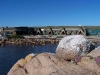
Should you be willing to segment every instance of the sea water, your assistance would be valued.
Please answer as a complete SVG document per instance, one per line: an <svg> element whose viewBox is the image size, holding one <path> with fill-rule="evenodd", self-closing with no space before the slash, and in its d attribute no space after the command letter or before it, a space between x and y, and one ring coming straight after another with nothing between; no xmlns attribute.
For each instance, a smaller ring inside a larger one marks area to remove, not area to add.
<svg viewBox="0 0 100 75"><path fill-rule="evenodd" d="M7 74L10 69L19 59L24 58L25 58L25 56L31 53L37 53L48 52L55 53L55 52L57 45L55 44L48 44L44 46L40 45L38 45L30 46L32 45L28 46L22 45L24 46L16 45L7 45L4 47L0 47L0 75L7 75Z"/></svg>

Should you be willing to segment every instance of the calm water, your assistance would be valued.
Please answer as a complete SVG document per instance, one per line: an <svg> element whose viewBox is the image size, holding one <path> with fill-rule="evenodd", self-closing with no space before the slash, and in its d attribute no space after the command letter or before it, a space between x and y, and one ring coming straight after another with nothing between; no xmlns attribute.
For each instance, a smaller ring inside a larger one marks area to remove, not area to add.
<svg viewBox="0 0 100 75"><path fill-rule="evenodd" d="M30 46L26 46L12 45L7 45L4 47L0 47L0 75L7 75L7 74L10 69L19 59L23 58L27 55L31 53L35 53L50 52L55 53L55 52L57 45L49 44L44 46L38 45L33 46L35 47Z"/></svg>

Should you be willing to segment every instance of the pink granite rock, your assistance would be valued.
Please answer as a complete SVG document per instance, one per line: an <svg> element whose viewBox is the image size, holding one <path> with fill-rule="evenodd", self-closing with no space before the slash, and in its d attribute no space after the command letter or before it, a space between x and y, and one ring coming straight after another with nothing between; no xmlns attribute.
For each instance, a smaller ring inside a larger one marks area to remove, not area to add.
<svg viewBox="0 0 100 75"><path fill-rule="evenodd" d="M78 65L85 69L91 70L93 72L99 73L100 75L100 68L96 63L95 59L91 59L91 57L82 57L80 62L78 62Z"/></svg>
<svg viewBox="0 0 100 75"><path fill-rule="evenodd" d="M63 59L58 57L56 54L46 53L41 53L34 57L22 67L17 65L18 67L14 69L13 66L7 75L100 75L95 72L100 72L99 71L98 69L98 71L94 70L96 69L92 70L90 68L86 68L80 65L78 65L74 63L72 63Z"/></svg>

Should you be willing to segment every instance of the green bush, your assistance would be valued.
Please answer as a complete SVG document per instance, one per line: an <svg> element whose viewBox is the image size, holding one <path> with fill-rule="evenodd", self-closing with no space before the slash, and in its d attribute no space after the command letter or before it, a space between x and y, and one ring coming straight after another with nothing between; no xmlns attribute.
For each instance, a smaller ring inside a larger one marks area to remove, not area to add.
<svg viewBox="0 0 100 75"><path fill-rule="evenodd" d="M11 35L6 38L13 38L18 39L16 38L21 38L21 39L25 37L21 35Z"/></svg>

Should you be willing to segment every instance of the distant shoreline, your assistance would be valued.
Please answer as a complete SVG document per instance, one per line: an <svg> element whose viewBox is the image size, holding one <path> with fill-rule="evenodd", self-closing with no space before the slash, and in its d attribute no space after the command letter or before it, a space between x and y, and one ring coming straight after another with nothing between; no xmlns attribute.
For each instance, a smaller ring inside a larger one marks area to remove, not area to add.
<svg viewBox="0 0 100 75"><path fill-rule="evenodd" d="M16 39L12 38L13 39L1 39L0 42L0 46L4 47L6 44L15 44L18 45L16 44L23 45L27 45L25 46L30 45L40 45L53 44L58 44L59 42L62 38L56 38L50 37L48 38L29 38L19 39L21 38ZM85 37L94 43L100 43L100 37L98 36L99 37L95 36L87 36Z"/></svg>

